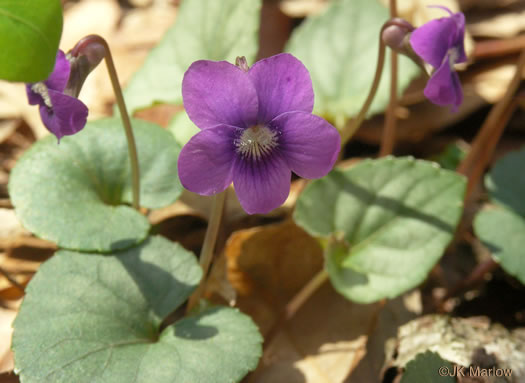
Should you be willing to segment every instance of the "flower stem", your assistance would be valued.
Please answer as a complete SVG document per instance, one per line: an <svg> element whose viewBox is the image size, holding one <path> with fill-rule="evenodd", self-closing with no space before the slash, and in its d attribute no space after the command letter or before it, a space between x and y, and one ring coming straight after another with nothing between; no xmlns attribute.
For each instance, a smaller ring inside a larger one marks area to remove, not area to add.
<svg viewBox="0 0 525 383"><path fill-rule="evenodd" d="M344 147L345 145L359 128L364 120L377 91L383 71L386 47L381 37L386 24L381 29L379 41L379 49L375 75L368 95L364 103L356 117L348 122L341 132L341 146Z"/></svg>
<svg viewBox="0 0 525 383"><path fill-rule="evenodd" d="M190 297L189 300L186 313L189 313L194 306L198 303L204 291L205 283L207 279L207 274L213 258L215 246L218 234L225 202L225 199L227 191L223 191L213 197L211 212L206 233L200 255L200 264L203 271L203 276L198 287Z"/></svg>
<svg viewBox="0 0 525 383"><path fill-rule="evenodd" d="M483 174L491 159L508 120L512 116L512 111L517 104L512 100L519 88L521 82L523 70L525 66L525 50L523 50L518 60L515 74L503 97L491 110L479 131L472 144L469 152L465 159L461 162L457 169L458 172L468 177L467 192L465 200L469 199L475 187L479 182Z"/></svg>
<svg viewBox="0 0 525 383"><path fill-rule="evenodd" d="M140 206L140 177L138 157L136 145L130 119L127 110L117 73L109 46L105 39L98 35L89 35L80 40L73 49L71 53L75 56L85 54L89 54L89 49L98 45L103 47L105 60L108 72L116 99L127 139L129 158L130 158L132 178L132 204L134 208L138 210Z"/></svg>
<svg viewBox="0 0 525 383"><path fill-rule="evenodd" d="M323 268L292 298L281 313L265 336L263 356L261 358L262 361L268 359L269 348L275 337L283 327L285 327L288 321L293 318L296 313L309 298L327 281L329 276L325 269ZM262 363L260 363L256 370L251 373L247 378L247 382L250 383L255 382L255 377L262 368Z"/></svg>
<svg viewBox="0 0 525 383"><path fill-rule="evenodd" d="M288 320L292 318L307 300L327 281L329 276L325 269L323 268L298 292L286 306L284 312L284 320Z"/></svg>
<svg viewBox="0 0 525 383"><path fill-rule="evenodd" d="M310 280L287 304L281 312L273 325L265 336L265 348L264 353L266 354L272 341L279 331L285 326L288 321L292 319L299 310L329 278L329 274L324 267L317 273ZM333 250L336 244L336 240L334 238L330 238L324 251L325 258L328 257Z"/></svg>
<svg viewBox="0 0 525 383"><path fill-rule="evenodd" d="M396 135L396 113L397 105L398 61L397 53L391 49L391 72L390 95L389 105L386 111L385 120L379 155L381 157L391 154L393 151ZM397 11L396 0L390 0L390 17L393 18L397 17Z"/></svg>

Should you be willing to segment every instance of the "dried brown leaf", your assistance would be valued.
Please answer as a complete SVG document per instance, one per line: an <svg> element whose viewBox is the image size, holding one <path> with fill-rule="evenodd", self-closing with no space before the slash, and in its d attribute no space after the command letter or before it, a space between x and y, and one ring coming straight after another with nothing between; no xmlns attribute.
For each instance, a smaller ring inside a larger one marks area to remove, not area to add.
<svg viewBox="0 0 525 383"><path fill-rule="evenodd" d="M228 279L241 295L256 295L264 299L276 309L283 307L286 302L322 267L322 250L318 242L290 220L280 224L254 228L235 232L228 241L225 248L225 252L228 263Z"/></svg>
<svg viewBox="0 0 525 383"><path fill-rule="evenodd" d="M374 321L379 309L379 304L363 305L350 302L334 291L328 282L317 291L299 311L286 328L278 334L266 354L266 358L261 361L262 364L249 381L251 383L271 383L275 382L298 383L342 383L355 368L366 353L366 341L369 328Z"/></svg>

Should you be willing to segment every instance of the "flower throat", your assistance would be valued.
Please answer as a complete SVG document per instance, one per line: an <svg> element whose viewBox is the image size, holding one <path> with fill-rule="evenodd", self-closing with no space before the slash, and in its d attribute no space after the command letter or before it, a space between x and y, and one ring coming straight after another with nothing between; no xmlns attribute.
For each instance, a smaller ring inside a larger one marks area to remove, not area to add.
<svg viewBox="0 0 525 383"><path fill-rule="evenodd" d="M235 144L239 153L244 157L248 157L254 159L258 159L268 154L278 145L276 132L263 125L255 125L243 131L242 135L235 141Z"/></svg>

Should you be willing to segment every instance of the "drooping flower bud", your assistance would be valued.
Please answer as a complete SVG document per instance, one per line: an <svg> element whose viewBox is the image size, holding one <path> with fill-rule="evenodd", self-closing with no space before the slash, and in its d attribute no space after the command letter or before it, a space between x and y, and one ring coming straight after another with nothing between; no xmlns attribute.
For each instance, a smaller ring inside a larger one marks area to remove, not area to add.
<svg viewBox="0 0 525 383"><path fill-rule="evenodd" d="M381 37L384 43L393 50L397 52L402 54L409 55L411 52L409 40L410 34L415 28L407 21L403 19L399 18L393 18L385 23L383 27L382 33Z"/></svg>
<svg viewBox="0 0 525 383"><path fill-rule="evenodd" d="M69 52L67 56L71 64L71 74L64 93L73 97L77 97L87 77L98 65L106 55L106 48L99 40L98 36L90 36L85 37L78 42L73 49Z"/></svg>

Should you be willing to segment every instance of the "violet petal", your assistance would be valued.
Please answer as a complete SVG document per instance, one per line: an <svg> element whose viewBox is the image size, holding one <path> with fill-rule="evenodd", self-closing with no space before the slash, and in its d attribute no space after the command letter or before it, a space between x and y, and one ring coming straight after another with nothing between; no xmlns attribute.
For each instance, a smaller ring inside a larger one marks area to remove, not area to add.
<svg viewBox="0 0 525 383"><path fill-rule="evenodd" d="M79 100L50 89L49 94L53 107L52 109L44 105L40 105L40 114L43 122L47 129L55 135L59 141L64 135L71 135L76 133L82 129L86 123L88 112L88 108Z"/></svg>
<svg viewBox="0 0 525 383"><path fill-rule="evenodd" d="M463 13L459 12L452 15L452 17L455 21L457 26L457 34L453 40L453 44L457 51L458 56L455 62L458 63L462 63L467 61L466 53L464 48L465 30L465 17Z"/></svg>
<svg viewBox="0 0 525 383"><path fill-rule="evenodd" d="M462 104L463 100L463 94L460 80L458 75L457 72L453 71L452 73L452 77L451 78L455 96L455 100L452 102L453 106L452 110L457 112L458 107Z"/></svg>
<svg viewBox="0 0 525 383"><path fill-rule="evenodd" d="M457 73L453 72L450 66L448 55L440 67L435 71L429 80L424 90L424 94L432 103L442 106L452 104L457 108L461 103L463 97L460 82Z"/></svg>
<svg viewBox="0 0 525 383"><path fill-rule="evenodd" d="M56 55L56 59L54 68L48 79L44 82L48 88L61 92L63 92L66 86L70 76L70 64L65 55L63 51L59 50Z"/></svg>
<svg viewBox="0 0 525 383"><path fill-rule="evenodd" d="M248 73L254 84L259 98L259 122L267 122L284 112L293 111L302 111L312 113L314 102L314 95L312 83L308 70L300 61L290 54L282 53L256 62L250 69Z"/></svg>
<svg viewBox="0 0 525 383"><path fill-rule="evenodd" d="M184 106L191 120L202 130L223 124L245 128L256 123L258 107L257 94L254 86L247 74L235 66L225 61L217 62L213 61L201 60L193 63L185 73L182 84L182 91Z"/></svg>
<svg viewBox="0 0 525 383"><path fill-rule="evenodd" d="M281 115L272 120L271 125L276 127L282 132L280 140L281 144L280 148L291 170L301 177L312 179L322 177L328 173L333 167L339 153L341 141L339 131L323 119L310 113L300 112L289 112Z"/></svg>
<svg viewBox="0 0 525 383"><path fill-rule="evenodd" d="M39 105L44 103L42 97L38 94L32 91L32 86L35 84L26 84L26 92L28 99L29 104L32 105Z"/></svg>
<svg viewBox="0 0 525 383"><path fill-rule="evenodd" d="M456 21L450 17L446 17L431 21L416 29L412 33L410 37L410 43L416 54L435 68L440 66L448 51L453 45L453 41L456 37L457 29Z"/></svg>
<svg viewBox="0 0 525 383"><path fill-rule="evenodd" d="M224 125L220 125L203 130L192 137L187 144L183 147L178 160L178 169L179 177L183 186L190 191L203 195L212 195L223 191L232 183L232 172L235 154L234 139L238 128Z"/></svg>
<svg viewBox="0 0 525 383"><path fill-rule="evenodd" d="M251 160L237 156L234 166L233 181L235 190L242 207L249 214L262 214L267 213L281 205L286 199L289 193L291 181L291 172L283 156L277 151L273 151L269 156L260 160Z"/></svg>

